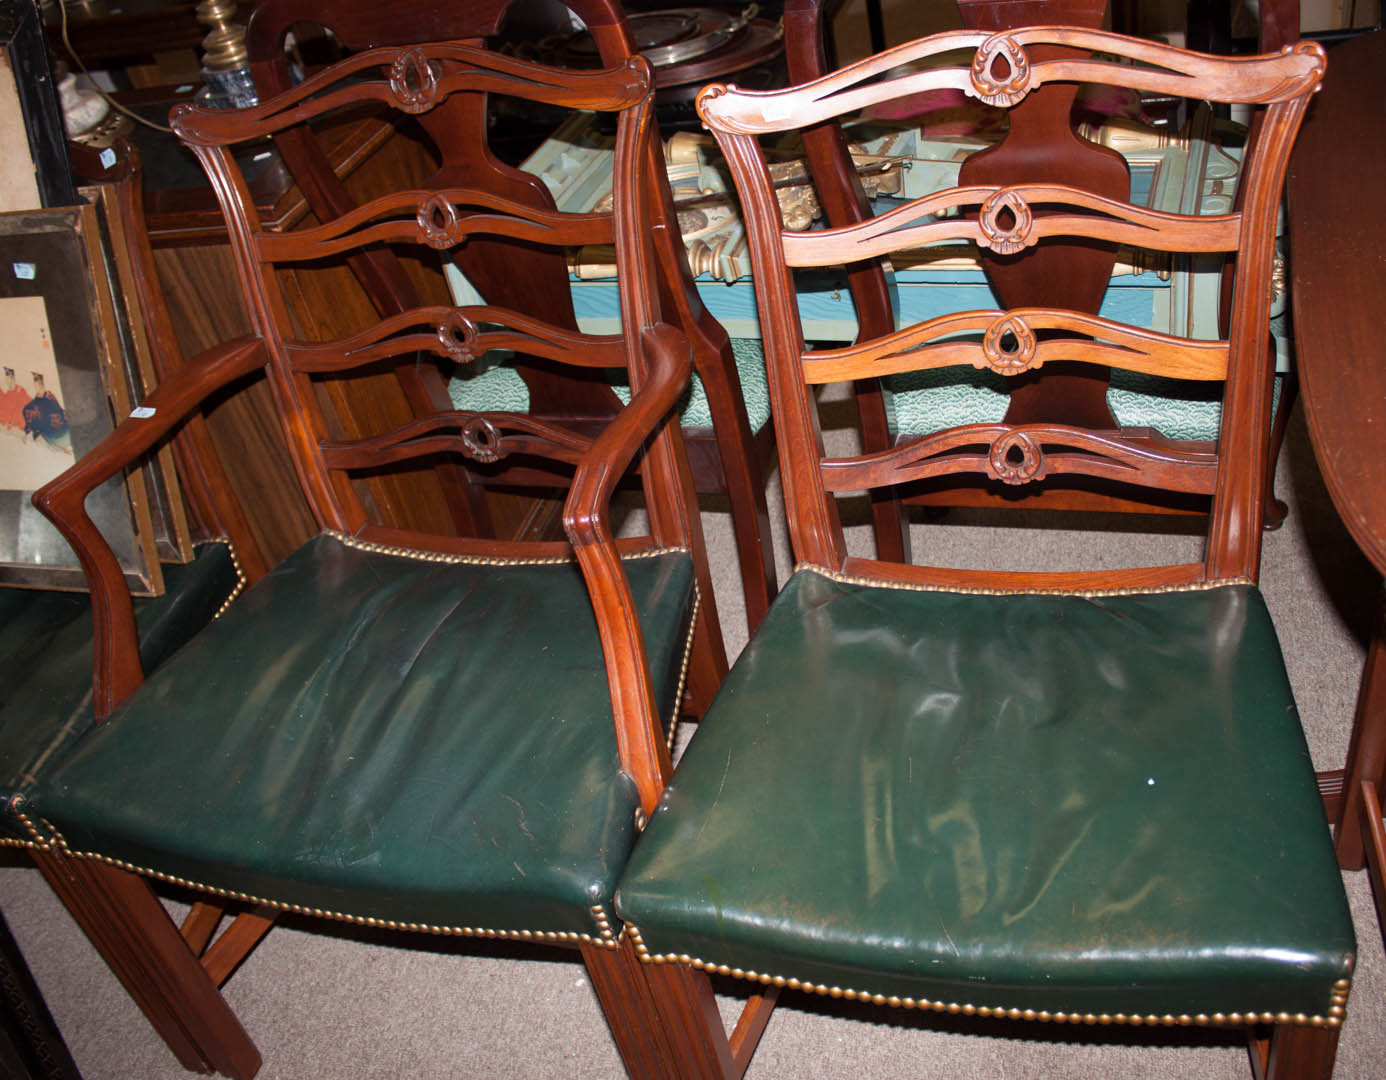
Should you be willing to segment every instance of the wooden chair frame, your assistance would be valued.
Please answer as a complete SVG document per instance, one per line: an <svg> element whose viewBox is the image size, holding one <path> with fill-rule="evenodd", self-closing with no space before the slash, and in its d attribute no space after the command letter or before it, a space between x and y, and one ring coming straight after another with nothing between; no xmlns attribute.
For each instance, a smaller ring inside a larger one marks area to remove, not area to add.
<svg viewBox="0 0 1386 1080"><path fill-rule="evenodd" d="M1129 183L1125 165L1115 152L1079 137L1069 123L1077 86L1058 83L1036 88L1012 114L1011 131L1003 142L965 161L960 184L1002 182L1038 169L1070 183L1123 200ZM981 479L941 487L872 489L872 512L880 558L890 561L909 561L908 506L955 506L1148 513L1198 513L1207 500L1182 496L1145 500L1107 485L1060 488L1028 493L1022 503L995 495ZM985 248L978 253L1002 307L1042 306L1059 291L1071 297L1064 306L1096 314L1116 257L1114 245L1069 242L1065 250L1033 252L1020 264ZM1107 403L1108 373L1096 367L1058 364L1011 388L1007 423L1058 422L1111 432L1119 427ZM867 219L869 212L840 130L832 123L821 123L802 131L805 152L830 224L840 227ZM959 10L967 30L992 33L1014 29L1026 22L1100 29L1106 0L959 0ZM829 74L824 45L829 4L819 0L790 0L786 8L786 53L791 80L800 84ZM894 328L884 268L869 259L846 268L863 341L889 334ZM895 444L878 379L855 384L863 447L879 451ZM1283 439L1296 384L1291 376L1273 420L1265 511L1267 527L1277 527L1284 518L1285 505L1274 498L1275 464Z"/></svg>
<svg viewBox="0 0 1386 1080"><path fill-rule="evenodd" d="M476 557L575 555L591 592L610 685L619 757L650 814L671 768L643 643L620 557L626 551L674 545L692 549L705 605L711 598L697 512L674 407L692 367L687 341L661 318L652 265L649 190L642 177L651 119L652 74L638 55L606 71L580 74L543 69L463 44L445 44L364 52L258 108L219 114L184 106L173 115L175 129L202 161L225 213L246 301L259 333L210 350L165 377L140 412L33 498L75 550L90 583L95 623L94 710L101 721L143 681L129 594L114 555L82 506L89 491L174 434L199 430L198 409L208 397L255 371L267 374L301 484L320 525L370 545ZM287 129L339 105L373 101L423 114L453 93L480 89L582 108L619 111L617 198L613 215L560 215L454 187L408 192L287 237L263 230L229 146L245 139ZM422 242L445 249L474 233L561 243L614 242L622 267L622 336L572 335L500 308L414 308L347 340L321 344L293 340L291 316L273 275L276 262L320 258L376 241ZM74 855L35 829L31 849L41 869L186 1068L248 1078L259 1069L260 1055L217 989L273 924L279 908L254 904L213 940L228 905L213 897L194 906L181 930L175 927L144 878L117 863ZM631 403L594 438L523 416L449 413L350 443L334 437L315 396L313 376L377 364L421 350L462 359L512 345L591 367L627 366L633 391ZM441 453L481 459L512 453L545 455L574 467L562 520L570 541L517 544L442 536L425 538L372 522L348 473ZM628 944L576 941L628 1068L638 1076L654 1072L670 1053ZM608 504L616 485L637 457L650 518L650 536L616 541L609 525ZM692 662L714 683L724 663L715 624L703 607ZM453 200L498 211L464 217Z"/></svg>
<svg viewBox="0 0 1386 1080"><path fill-rule="evenodd" d="M645 135L658 283L665 316L688 337L714 420L710 441L701 433L690 448L698 491L725 492L729 500L749 626L757 626L777 589L758 439L750 429L727 333L702 305L693 282L665 174L656 130L652 126ZM464 40L479 45L498 34L513 0L490 0L447 9L428 4L393 5L387 12L374 5L330 3L325 0L260 0L247 29L247 44L257 85L265 92L281 93L292 85L284 53L285 37L295 23L312 22L331 29L348 49L410 44L423 38ZM533 262L528 274L508 274L518 259L536 259L535 254L498 241L472 244L452 257L471 280L484 285L488 300L521 310L544 311L577 329L567 289L549 293L552 282L567 283L566 264ZM599 420L613 415L619 403L610 389L529 364L521 356L515 365L530 390L532 413L562 422ZM354 203L328 164L322 150L306 129L286 129L276 139L281 154L319 216L338 216ZM452 155L425 187L469 181L510 192L513 199L552 210L552 197L539 179L505 165L488 152ZM485 95L462 94L424 122L439 147L484 148L488 114ZM587 25L604 64L615 66L636 55L635 43L616 0L572 0L569 6ZM398 263L382 252L353 257L352 267L383 315L415 305L418 294ZM411 395L429 407L447 393L434 372L402 377L425 380L427 386L408 384ZM475 494L463 499L460 490L454 503L471 505L463 518L486 514ZM525 482L499 475L498 482Z"/></svg>
<svg viewBox="0 0 1386 1080"><path fill-rule="evenodd" d="M799 563L860 583L1003 593L1177 590L1222 582L1255 582L1259 569L1271 391L1264 337L1269 314L1273 227L1291 143L1326 67L1321 47L1306 42L1275 56L1225 60L1090 30L1037 26L1004 33L952 32L904 45L808 84L777 92L746 92L717 84L704 89L697 103L737 182L752 252L792 543ZM967 185L920 199L874 219L806 234L785 232L758 136L831 123L837 116L903 94L947 87L1008 107L1047 83L1104 82L1175 95L1249 101L1267 107L1255 150L1259 156L1237 213L1194 220L1153 212L1059 184ZM1221 342L1189 341L1055 308L1027 308L943 316L870 342L808 352L797 313L793 268L853 265L898 249L963 237L996 252L1017 251L1044 238L1074 234L1161 249L1234 253L1238 269L1229 336ZM1200 563L1080 572L965 571L850 557L834 503L836 494L967 472L1022 485L1059 473L1118 479L1212 497L1207 552ZM814 386L963 362L1007 372L1036 368L1061 357L1225 382L1222 437L1216 446L1176 444L1147 432L1103 433L1051 423L970 425L850 458L826 458L815 405ZM743 1072L786 978L720 966L714 970L753 981L754 993L730 1039L723 1031L706 973L711 965L643 948L651 987L679 1056L680 1075L734 1077ZM1190 1022L1247 1026L1258 1072L1279 1078L1330 1074L1342 1010L1310 1021L1282 1015L1185 1018ZM890 69L956 49L974 49L972 68L929 69L891 79ZM915 1007L1021 1019L1028 1012L925 1001ZM803 989L885 1004L881 995L804 984ZM1173 1025L1186 1021L1172 1016L1116 1016L1102 1021ZM1055 1022L1096 1022L1096 1017L1044 1015ZM1059 56L1030 53L1035 45L1063 47ZM1270 1039L1258 1039L1253 1023L1272 1026ZM1094 54L1129 58L1135 67L1095 58ZM1044 329L1070 333L1062 343L1043 336Z"/></svg>

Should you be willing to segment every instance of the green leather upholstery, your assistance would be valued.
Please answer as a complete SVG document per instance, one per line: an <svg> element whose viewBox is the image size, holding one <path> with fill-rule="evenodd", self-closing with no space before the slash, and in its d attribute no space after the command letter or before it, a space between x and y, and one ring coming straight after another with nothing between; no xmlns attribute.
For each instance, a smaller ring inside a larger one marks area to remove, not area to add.
<svg viewBox="0 0 1386 1080"><path fill-rule="evenodd" d="M8 809L13 798L28 791L41 767L52 760L61 748L91 727L92 624L89 594L32 590L0 589L0 793L5 809L0 815L0 836L28 840L28 833ZM240 586L240 577L227 543L201 544L192 563L164 566L165 592L159 597L135 600L141 660L146 672L156 668L208 623Z"/></svg>
<svg viewBox="0 0 1386 1080"><path fill-rule="evenodd" d="M635 835L636 790L619 766L606 677L589 595L574 561L508 564L435 561L359 548L324 534L294 553L145 683L105 725L89 734L54 768L30 802L35 815L53 823L70 851L97 854L208 888L338 917L435 928L598 935L606 929L593 907L606 904ZM665 712L673 709L694 606L692 559L674 552L625 560Z"/></svg>
<svg viewBox="0 0 1386 1080"><path fill-rule="evenodd" d="M1113 1017L1251 1013L1330 1015L1334 983L1351 975L1353 931L1312 770L1269 616L1254 586L1122 596L980 595L850 584L803 569L789 581L702 722L622 877L615 904L651 954L686 954L712 965L914 1002Z"/></svg>

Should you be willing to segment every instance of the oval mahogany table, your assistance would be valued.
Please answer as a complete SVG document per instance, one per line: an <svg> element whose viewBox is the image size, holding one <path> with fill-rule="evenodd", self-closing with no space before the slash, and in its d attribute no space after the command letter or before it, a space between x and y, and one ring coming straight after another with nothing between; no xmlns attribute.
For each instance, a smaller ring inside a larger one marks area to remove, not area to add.
<svg viewBox="0 0 1386 1080"><path fill-rule="evenodd" d="M1381 78L1386 66L1386 32L1377 31L1330 48L1324 87L1311 106L1289 170L1289 201L1294 331L1303 403L1314 450L1330 497L1351 535L1379 572L1386 574L1386 340L1382 310L1386 303L1386 154L1381 107ZM1367 657L1336 824L1338 856L1345 869L1371 864L1379 906L1386 897L1381 868L1386 861L1386 836L1376 790L1386 779L1386 620L1379 614Z"/></svg>

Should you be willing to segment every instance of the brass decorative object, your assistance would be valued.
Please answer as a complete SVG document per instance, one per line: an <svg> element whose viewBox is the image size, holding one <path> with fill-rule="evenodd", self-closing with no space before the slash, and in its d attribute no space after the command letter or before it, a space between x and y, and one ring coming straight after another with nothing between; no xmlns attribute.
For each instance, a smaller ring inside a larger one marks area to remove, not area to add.
<svg viewBox="0 0 1386 1080"><path fill-rule="evenodd" d="M258 98L250 75L244 27L232 21L236 13L236 0L201 0L196 9L197 21L210 28L202 43L203 55L202 75L204 88L200 96L202 103L218 108L243 108L258 104Z"/></svg>

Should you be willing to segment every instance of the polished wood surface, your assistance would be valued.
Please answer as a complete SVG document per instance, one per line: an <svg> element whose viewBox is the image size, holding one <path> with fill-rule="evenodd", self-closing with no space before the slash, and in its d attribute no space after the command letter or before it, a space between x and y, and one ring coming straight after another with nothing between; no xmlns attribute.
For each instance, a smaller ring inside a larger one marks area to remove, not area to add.
<svg viewBox="0 0 1386 1080"><path fill-rule="evenodd" d="M841 126L831 121L806 127L800 137L826 221L836 228L869 220L871 212ZM827 59L828 22L842 4L818 0L787 0L783 14L787 72L791 83L803 83L824 76L831 70ZM878 260L862 260L845 266L859 330L858 343L887 336L894 328L895 320L884 265ZM871 491L871 508L879 555L885 559L908 561L910 552L908 522L897 488L885 487ZM883 387L877 375L856 379L854 389L863 446L870 450L889 446L892 438Z"/></svg>
<svg viewBox="0 0 1386 1080"><path fill-rule="evenodd" d="M1380 254L1386 242L1386 220L1372 209L1386 192L1386 147L1380 138L1379 79L1386 56L1386 34L1377 31L1335 46L1330 50L1331 75L1309 114L1290 170L1289 195L1295 336L1305 415L1325 486L1349 533L1379 572L1386 573L1386 348L1380 337L1380 298L1386 294L1386 266ZM1368 864L1378 876L1386 851L1377 846L1385 839L1374 792L1386 785L1386 613L1379 602L1357 704L1336 825L1338 857L1344 868L1359 869Z"/></svg>
<svg viewBox="0 0 1386 1080"><path fill-rule="evenodd" d="M647 135L661 300L666 318L680 328L692 344L694 366L704 384L713 421L713 431L689 431L696 450L690 454L699 491L728 495L749 623L756 626L777 589L760 456L749 426L727 334L702 305L692 281L653 130ZM328 27L347 50L449 37L479 43L497 34L511 0L442 8L430 3L393 4L385 17L374 4L262 0L248 28L247 41L258 86L277 93L291 84L283 54L284 36L295 23L311 22ZM552 198L538 178L503 163L487 146L488 104L481 95L460 95L436 116L420 119L437 159L415 174L417 186L429 188L461 183L483 185L534 207L553 209ZM504 238L479 238L449 256L488 300L576 329L565 260ZM603 379L561 371L520 349L513 363L527 387L532 412L562 423L602 422L616 414L617 398ZM319 218L341 214L360 198L340 182L330 163L331 147L303 128L284 132L276 141L286 164ZM603 63L615 65L634 55L634 44L622 10L613 0L573 0L571 7L588 27ZM385 251L352 259L351 267L377 310L384 312L412 305L417 276L411 288ZM470 470L473 484L543 484L542 476L498 467L487 471ZM416 411L427 392L406 388Z"/></svg>
<svg viewBox="0 0 1386 1080"><path fill-rule="evenodd" d="M1386 57L1386 35L1377 32L1331 48L1332 73L1310 111L1290 170L1289 193L1295 336L1306 417L1326 486L1351 535L1378 570L1386 572L1386 457L1381 452L1386 433L1386 344L1381 335L1380 297L1386 296L1386 219L1376 210L1386 192L1386 142L1382 141L1380 104L1376 89Z"/></svg>
<svg viewBox="0 0 1386 1080"><path fill-rule="evenodd" d="M864 583L930 590L1077 592L1177 589L1258 578L1271 406L1272 357L1266 348L1275 224L1290 147L1324 71L1323 51L1315 44L1236 63L1090 30L1029 26L999 34L960 30L904 45L810 83L767 95L716 84L704 89L697 104L736 181L753 262L791 539L797 561ZM1044 101L1046 90L1073 82L1266 105L1266 114L1243 174L1243 200L1235 212L1215 218L1150 213L1109 192L1106 163L1053 175L1048 157L1023 153L999 175L964 168L957 187L914 199L888 214L801 234L786 230L763 149L765 142L859 109L936 89L957 89L1002 108L1048 110L1049 142L1072 89ZM848 557L836 495L925 479L981 477L1022 489L1055 473L1211 497L1206 554L1199 563L1069 572L966 570ZM1215 444L1177 442L1148 431L1113 431L1097 417L1007 416L1003 423L966 425L844 458L826 458L814 390L820 382L861 379L878 373L967 365L1011 376L1045 368L1060 351L1053 330L1079 338L1078 356L1100 364L1222 383L1224 403L1222 438ZM965 238L1001 259L1030 252L1050 238L1072 238L1080 251L1095 252L1093 274L1073 305L1045 280L1005 279L999 298L1010 307L936 318L840 349L811 350L805 340L791 268L847 265L948 239ZM1172 252L1227 252L1236 264L1230 326L1225 340L1199 343L1120 324L1092 314L1110 268L1106 247L1139 236L1143 247ZM702 967L666 954L651 969L648 981L689 1076L739 1077L771 1001L752 1001L739 1043L725 1037ZM1282 1021L1262 1061L1269 1076L1328 1076L1332 1073L1337 1033Z"/></svg>
<svg viewBox="0 0 1386 1080"><path fill-rule="evenodd" d="M89 580L95 619L93 708L101 721L143 681L130 600L112 551L83 509L89 492L175 432L215 394L263 372L271 392L274 418L315 525L390 549L518 560L574 555L588 586L605 664L620 768L635 786L643 814L652 814L672 768L640 625L620 556L633 549L688 549L700 593L687 677L709 695L727 670L695 499L674 405L687 388L692 368L690 343L677 328L662 322L653 223L654 189L646 177L654 85L649 64L639 56L599 73L537 68L501 54L450 42L362 52L255 108L227 113L186 107L174 114L175 131L197 153L221 202L251 333L200 353L171 372L146 399L146 407L33 498L75 550ZM613 208L605 213L561 214L456 182L383 194L328 220L307 217L288 234L264 227L230 145L274 135L335 108L371 103L413 115L444 107L451 96L500 91L540 105L618 114ZM123 868L45 848L39 864L185 1066L249 1078L260 1056L216 989L269 929L277 912L211 897L194 906L180 933L141 877ZM419 304L378 314L366 327L302 317L293 302L309 265L339 271L342 257L387 242L421 251L448 251L477 237L500 237L558 250L595 239L616 245L622 324L618 338L595 337L496 305ZM495 345L509 344L577 370L624 366L632 389L631 402L597 431L572 430L526 414L457 412L448 407L357 434L340 424L321 382L328 377L353 377L426 356L468 363ZM568 543L526 544L457 536L447 520L436 535L409 530L355 482L356 476L409 466L429 474L441 457L487 464L512 455L548 460L572 478L562 517ZM637 1074L663 1073L676 1060L657 1025L641 970L625 952L583 948L624 1061ZM618 482L636 466L649 520L649 535L616 542L609 502ZM227 930L213 937L223 914L236 916Z"/></svg>

